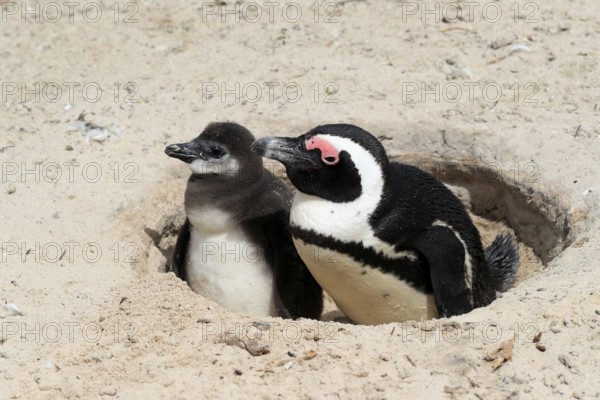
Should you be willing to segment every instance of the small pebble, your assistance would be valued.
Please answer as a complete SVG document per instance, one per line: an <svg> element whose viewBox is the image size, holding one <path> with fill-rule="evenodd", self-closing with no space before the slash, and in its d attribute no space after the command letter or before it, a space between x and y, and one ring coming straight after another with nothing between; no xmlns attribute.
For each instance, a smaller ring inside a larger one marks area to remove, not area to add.
<svg viewBox="0 0 600 400"><path fill-rule="evenodd" d="M286 370L286 371L290 369L294 363L295 361L293 360L291 361L290 361L284 364L283 365L284 370Z"/></svg>
<svg viewBox="0 0 600 400"><path fill-rule="evenodd" d="M428 321L423 321L425 322L420 324L422 325L420 327L422 331L424 331L428 332L436 330L436 324L432 322Z"/></svg>
<svg viewBox="0 0 600 400"><path fill-rule="evenodd" d="M536 349L537 349L542 352L545 352L546 350L546 346L540 343L536 343Z"/></svg>
<svg viewBox="0 0 600 400"><path fill-rule="evenodd" d="M104 388L99 391L99 395L115 396L117 393L117 388L113 386L109 386Z"/></svg>
<svg viewBox="0 0 600 400"><path fill-rule="evenodd" d="M224 341L225 344L231 346L236 346L243 347L243 345L238 335L234 332L225 332L225 336Z"/></svg>
<svg viewBox="0 0 600 400"><path fill-rule="evenodd" d="M167 380L162 383L163 387L169 387L173 385L174 383L174 379L170 378L167 379Z"/></svg>
<svg viewBox="0 0 600 400"><path fill-rule="evenodd" d="M320 339L318 333L312 331L308 331L304 336L304 339L307 340L319 341Z"/></svg>
<svg viewBox="0 0 600 400"><path fill-rule="evenodd" d="M16 188L14 184L10 183L8 186L7 190L7 194L12 194L16 192Z"/></svg>
<svg viewBox="0 0 600 400"><path fill-rule="evenodd" d="M262 331L264 331L268 330L271 326L271 324L267 322L258 322L256 321L252 323L253 327L257 328Z"/></svg>
<svg viewBox="0 0 600 400"><path fill-rule="evenodd" d="M559 362L566 367L567 367L567 369L573 373L577 374L578 370L573 362L570 358L563 354L562 354L558 356L558 358Z"/></svg>
<svg viewBox="0 0 600 400"><path fill-rule="evenodd" d="M263 355L271 353L270 352L269 344L267 342L263 341L259 341L249 340L250 341L246 341L245 345L247 350L250 354L254 356L258 356Z"/></svg>
<svg viewBox="0 0 600 400"><path fill-rule="evenodd" d="M245 334L245 338L246 340L255 341L260 340L267 335L263 335L262 331L258 328L254 326L253 326L246 328Z"/></svg>
<svg viewBox="0 0 600 400"><path fill-rule="evenodd" d="M567 22L560 22L558 27L560 31L567 31L571 29L571 24Z"/></svg>
<svg viewBox="0 0 600 400"><path fill-rule="evenodd" d="M334 85L326 85L325 88L325 92L330 95L337 92L337 91Z"/></svg>

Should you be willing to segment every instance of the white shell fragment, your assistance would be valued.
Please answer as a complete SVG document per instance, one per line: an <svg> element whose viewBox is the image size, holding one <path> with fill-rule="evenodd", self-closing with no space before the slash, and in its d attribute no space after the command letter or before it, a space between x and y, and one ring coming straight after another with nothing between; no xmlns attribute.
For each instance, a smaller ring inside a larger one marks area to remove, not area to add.
<svg viewBox="0 0 600 400"><path fill-rule="evenodd" d="M16 304L12 303L7 303L3 305L6 310L14 315L24 316L24 313L20 310Z"/></svg>
<svg viewBox="0 0 600 400"><path fill-rule="evenodd" d="M81 132L88 142L91 141L104 142L111 136L119 137L123 134L123 130L114 123L106 127L98 125L92 122L85 120L85 113L82 112L79 116L77 120L71 122L68 126L68 131L77 131Z"/></svg>
<svg viewBox="0 0 600 400"><path fill-rule="evenodd" d="M527 46L523 44L515 44L509 48L510 53L521 52L531 52L531 49Z"/></svg>

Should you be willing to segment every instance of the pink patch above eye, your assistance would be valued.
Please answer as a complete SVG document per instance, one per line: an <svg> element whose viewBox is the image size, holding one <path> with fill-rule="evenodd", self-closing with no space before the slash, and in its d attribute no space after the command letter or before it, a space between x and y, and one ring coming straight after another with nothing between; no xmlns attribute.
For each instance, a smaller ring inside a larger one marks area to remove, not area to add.
<svg viewBox="0 0 600 400"><path fill-rule="evenodd" d="M324 163L328 165L336 165L339 161L339 153L337 149L330 143L326 140L322 138L318 137L312 137L309 139L307 139L305 143L307 150L319 149L321 152L321 158Z"/></svg>

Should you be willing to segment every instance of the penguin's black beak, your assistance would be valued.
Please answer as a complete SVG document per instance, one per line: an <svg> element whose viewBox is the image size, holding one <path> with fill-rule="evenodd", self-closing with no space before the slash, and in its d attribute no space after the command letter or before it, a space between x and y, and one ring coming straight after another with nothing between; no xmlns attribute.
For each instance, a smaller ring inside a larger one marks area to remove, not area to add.
<svg viewBox="0 0 600 400"><path fill-rule="evenodd" d="M170 157L176 158L188 163L192 162L199 159L203 160L216 159L222 158L228 152L223 145L209 140L199 140L197 139L186 143L168 145L165 149L165 153Z"/></svg>
<svg viewBox="0 0 600 400"><path fill-rule="evenodd" d="M187 163L190 163L196 159L201 158L199 154L195 145L194 141L185 143L168 145L165 149L165 153L170 157L176 158L181 160Z"/></svg>
<svg viewBox="0 0 600 400"><path fill-rule="evenodd" d="M251 147L251 150L264 157L279 161L285 165L299 164L309 164L312 166L318 166L318 158L315 160L315 155L308 152L305 147L302 137L297 138L277 137L265 137L254 142Z"/></svg>

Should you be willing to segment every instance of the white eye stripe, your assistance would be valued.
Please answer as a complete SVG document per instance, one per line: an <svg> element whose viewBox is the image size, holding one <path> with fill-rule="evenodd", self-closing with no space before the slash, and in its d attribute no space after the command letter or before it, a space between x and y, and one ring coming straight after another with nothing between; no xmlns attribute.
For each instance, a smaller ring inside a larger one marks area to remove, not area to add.
<svg viewBox="0 0 600 400"><path fill-rule="evenodd" d="M348 138L330 135L320 134L319 136L326 140L335 147L338 152L346 151L350 156L358 171L361 178L361 184L364 192L373 193L377 193L378 195L375 201L379 202L379 196L383 190L383 173L378 162L370 152L360 145Z"/></svg>

